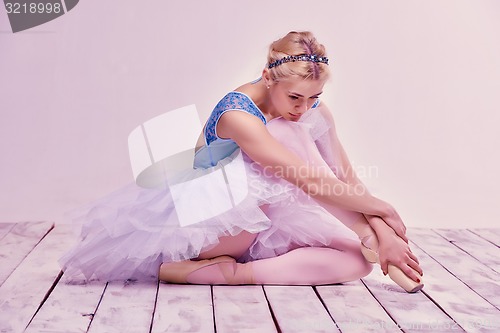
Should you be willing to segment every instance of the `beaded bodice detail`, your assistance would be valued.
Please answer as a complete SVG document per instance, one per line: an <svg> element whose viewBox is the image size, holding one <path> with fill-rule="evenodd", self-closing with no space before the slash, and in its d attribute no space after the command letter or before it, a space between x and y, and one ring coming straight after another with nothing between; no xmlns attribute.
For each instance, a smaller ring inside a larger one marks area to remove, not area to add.
<svg viewBox="0 0 500 333"><path fill-rule="evenodd" d="M226 111L235 110L243 111L256 116L266 124L266 119L262 112L252 100L246 94L235 91L231 91L226 96L221 99L212 112L207 122L204 132L206 144L208 145L215 140L219 139L216 133L216 125L222 114L226 112Z"/></svg>

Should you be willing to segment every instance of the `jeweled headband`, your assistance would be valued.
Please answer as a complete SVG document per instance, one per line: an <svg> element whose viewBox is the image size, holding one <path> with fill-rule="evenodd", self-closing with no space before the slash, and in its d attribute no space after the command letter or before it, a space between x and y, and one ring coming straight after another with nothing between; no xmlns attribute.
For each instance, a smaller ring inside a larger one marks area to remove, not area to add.
<svg viewBox="0 0 500 333"><path fill-rule="evenodd" d="M278 66L284 63L300 61L306 61L318 63L323 63L327 65L328 65L328 58L323 56L324 57L319 57L316 55L290 55L275 61L269 64L268 67L270 69L274 67Z"/></svg>

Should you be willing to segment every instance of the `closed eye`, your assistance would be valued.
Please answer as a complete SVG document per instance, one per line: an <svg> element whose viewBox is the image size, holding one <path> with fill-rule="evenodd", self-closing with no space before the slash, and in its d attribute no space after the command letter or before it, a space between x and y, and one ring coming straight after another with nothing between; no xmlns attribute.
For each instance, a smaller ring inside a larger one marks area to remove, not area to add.
<svg viewBox="0 0 500 333"><path fill-rule="evenodd" d="M293 100L297 100L299 97L291 95L289 97Z"/></svg>

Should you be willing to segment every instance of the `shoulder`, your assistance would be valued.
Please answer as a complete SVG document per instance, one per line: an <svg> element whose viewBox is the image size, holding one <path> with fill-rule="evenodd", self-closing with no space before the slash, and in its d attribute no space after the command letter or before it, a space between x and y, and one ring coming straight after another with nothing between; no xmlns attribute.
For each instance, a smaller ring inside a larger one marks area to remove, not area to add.
<svg viewBox="0 0 500 333"><path fill-rule="evenodd" d="M259 118L251 114L237 110L231 110L235 112L226 112L220 117L217 128L217 132L220 137L229 138L235 140L238 138L245 137L247 138L260 135L267 131L265 123Z"/></svg>

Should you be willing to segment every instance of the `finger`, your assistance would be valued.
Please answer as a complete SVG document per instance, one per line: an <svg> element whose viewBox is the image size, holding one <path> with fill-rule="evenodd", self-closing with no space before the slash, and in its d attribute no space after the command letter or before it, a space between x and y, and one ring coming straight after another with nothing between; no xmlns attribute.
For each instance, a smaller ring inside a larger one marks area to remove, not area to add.
<svg viewBox="0 0 500 333"><path fill-rule="evenodd" d="M417 275L418 270L416 270L413 268L407 265L404 265L406 266L402 268L403 272L410 278L416 282L419 283L421 282L420 276L422 275ZM418 265L417 267L419 268Z"/></svg>
<svg viewBox="0 0 500 333"><path fill-rule="evenodd" d="M409 250L408 256L414 261L418 264L420 264L419 260L418 259L415 254L412 253L410 249Z"/></svg>
<svg viewBox="0 0 500 333"><path fill-rule="evenodd" d="M380 266L384 275L387 275L388 273L388 261L384 259L384 260L380 262Z"/></svg>
<svg viewBox="0 0 500 333"><path fill-rule="evenodd" d="M416 271L412 268L408 266L405 273L414 281L418 283L422 282L421 277L421 275L417 274L417 271Z"/></svg>
<svg viewBox="0 0 500 333"><path fill-rule="evenodd" d="M409 241L406 235L403 231L404 230L399 229L397 233L396 231L396 233L399 237L405 241L405 243L409 243L407 242Z"/></svg>
<svg viewBox="0 0 500 333"><path fill-rule="evenodd" d="M410 260L407 264L409 267L420 274L420 276L423 276L423 271L421 267L420 267L418 263L412 260Z"/></svg>

